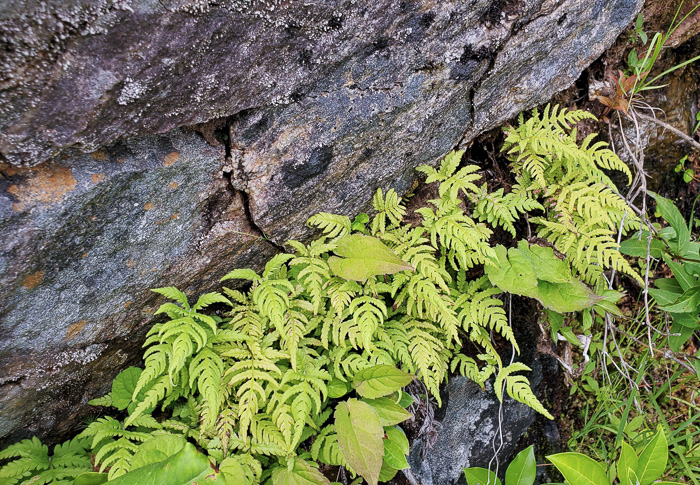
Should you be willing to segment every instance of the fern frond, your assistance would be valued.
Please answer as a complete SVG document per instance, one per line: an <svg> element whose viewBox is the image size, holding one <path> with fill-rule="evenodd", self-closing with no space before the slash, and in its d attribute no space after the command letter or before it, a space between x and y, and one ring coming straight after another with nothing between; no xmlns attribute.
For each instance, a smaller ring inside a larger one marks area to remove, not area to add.
<svg viewBox="0 0 700 485"><path fill-rule="evenodd" d="M388 219L390 228L398 226L405 215L405 209L394 189L389 189L385 198L380 187L376 192L373 198L373 205L377 213L373 219L371 225L371 234L375 236L382 235L386 232L387 220Z"/></svg>
<svg viewBox="0 0 700 485"><path fill-rule="evenodd" d="M554 419L552 415L547 411L531 390L527 377L511 374L521 371L529 371L531 370L527 365L517 362L499 370L494 383L494 389L499 400L503 401L502 391L504 382L506 391L511 398L528 406L550 419Z"/></svg>
<svg viewBox="0 0 700 485"><path fill-rule="evenodd" d="M351 222L348 217L324 212L321 212L309 218L306 225L318 227L323 230L324 235L334 240L350 233L351 231Z"/></svg>
<svg viewBox="0 0 700 485"><path fill-rule="evenodd" d="M165 287L161 288L152 289L151 291L161 294L165 296L170 299L174 300L181 304L185 310L189 311L190 309L186 295L175 287Z"/></svg>

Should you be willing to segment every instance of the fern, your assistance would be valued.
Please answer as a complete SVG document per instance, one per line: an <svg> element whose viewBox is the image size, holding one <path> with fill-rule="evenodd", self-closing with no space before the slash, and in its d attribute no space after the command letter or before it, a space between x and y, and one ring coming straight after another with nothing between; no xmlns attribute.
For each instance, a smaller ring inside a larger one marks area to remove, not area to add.
<svg viewBox="0 0 700 485"><path fill-rule="evenodd" d="M387 219L389 222L389 227L394 228L399 225L405 214L405 208L401 203L400 199L394 190L390 188L385 197L380 187L375 194L373 200L373 205L377 213L371 224L371 231L372 235L382 235L386 232L387 224Z"/></svg>
<svg viewBox="0 0 700 485"><path fill-rule="evenodd" d="M91 447L95 455L95 465L102 472L109 468L108 476L110 480L125 474L131 470L131 459L142 443L152 439L153 435L148 432L127 429L127 425L122 423L111 417L103 417L93 422L78 436L84 438L91 438ZM161 425L150 416L143 416L133 420L135 426L147 427L153 429L160 429Z"/></svg>
<svg viewBox="0 0 700 485"><path fill-rule="evenodd" d="M90 455L88 451L89 445L88 441L80 436L55 446L52 455L49 455L49 449L37 437L26 439L8 447L0 453L0 460L11 460L0 469L0 482L9 485L30 483L35 484L51 483L56 484L72 484L74 478L81 474L92 470Z"/></svg>
<svg viewBox="0 0 700 485"><path fill-rule="evenodd" d="M516 362L500 370L495 378L494 389L499 400L503 400L502 391L503 386L505 383L505 388L508 394L512 399L525 404L551 419L553 418L536 397L530 388L528 378L518 375L511 375L515 372L532 370L524 364Z"/></svg>
<svg viewBox="0 0 700 485"><path fill-rule="evenodd" d="M581 119L593 118L592 114L582 111L569 111L548 106L541 117L536 109L529 120L524 121L521 114L519 128L510 128L503 148L511 157L519 189L518 197L526 196L532 200L544 199L545 215L531 219L538 227L538 237L546 239L570 259L572 265L583 280L591 284L600 283L604 269L615 269L641 281L639 276L619 253L616 241L618 230L624 234L639 227L639 221L633 210L617 193L615 186L602 169L622 171L631 182L631 174L627 166L602 142L592 143L594 136L587 136L579 146L573 125ZM493 220L499 220L494 212Z"/></svg>
<svg viewBox="0 0 700 485"><path fill-rule="evenodd" d="M307 222L307 225L320 228L326 236L332 239L337 239L351 232L351 221L347 216L343 216L322 212L309 218Z"/></svg>

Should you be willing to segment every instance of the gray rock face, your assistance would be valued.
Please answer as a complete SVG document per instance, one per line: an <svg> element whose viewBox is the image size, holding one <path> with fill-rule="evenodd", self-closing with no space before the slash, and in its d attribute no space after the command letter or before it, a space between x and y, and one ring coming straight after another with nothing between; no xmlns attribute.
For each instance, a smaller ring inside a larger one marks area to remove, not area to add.
<svg viewBox="0 0 700 485"><path fill-rule="evenodd" d="M449 399L436 442L428 449L424 440L418 439L412 445L409 460L411 471L421 485L454 485L463 477L463 467L479 467L488 468L489 463L499 447L501 431L503 436L503 444L498 453L500 466L498 471L500 477L509 463L505 459L511 457L519 439L533 423L535 419L535 411L522 404L507 398L503 406L501 428L499 432L499 403L492 388L492 382L488 382L484 390L474 383L461 376L450 379L446 391ZM537 385L542 374L528 375L533 385ZM492 461L491 469L496 472L496 462Z"/></svg>
<svg viewBox="0 0 700 485"><path fill-rule="evenodd" d="M493 390L493 379L487 382L484 390L464 377L459 376L450 379L444 391L444 413L435 429L437 434L432 443L427 443L425 438L418 438L412 442L409 459L411 472L421 485L443 485L466 484L462 468L475 467L491 468L503 480L506 469L523 436L535 422L537 414L534 410L512 399L505 393L502 407ZM527 377L534 392L546 407L550 406L548 399L553 397L553 388L559 380L559 365L552 357L538 354L537 346L540 339L539 330L533 327L532 317L536 311L531 302L523 302L514 298L514 308L519 315L512 322L521 353L517 358L533 370L522 374ZM556 432L556 424L542 417L540 421L551 423ZM553 381L543 385L545 377ZM524 306L517 312L519 304ZM551 413L556 413L556 409L550 409Z"/></svg>
<svg viewBox="0 0 700 485"><path fill-rule="evenodd" d="M147 288L176 285L194 295L215 286L218 278L235 266L258 266L288 239L309 237L303 221L320 210L352 214L365 207L378 186L405 193L414 182L414 166L434 162L455 147L572 84L582 70L606 48L635 15L643 0L451 0L354 0L319 2L259 0L209 2L190 0L29 0L0 3L0 152L5 161L0 167L0 336L0 437L12 439L51 428L66 429L85 409L84 402L102 392L120 368L138 357L141 340L159 301ZM228 133L226 146L210 147L199 136L179 128L212 121L198 128L211 140L215 127ZM270 240L249 237L262 231Z"/></svg>

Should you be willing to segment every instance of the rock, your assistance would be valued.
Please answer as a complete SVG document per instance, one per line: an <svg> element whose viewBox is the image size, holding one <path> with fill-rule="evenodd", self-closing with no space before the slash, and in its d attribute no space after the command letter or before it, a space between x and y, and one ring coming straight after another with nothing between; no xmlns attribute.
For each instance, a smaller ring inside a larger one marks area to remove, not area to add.
<svg viewBox="0 0 700 485"><path fill-rule="evenodd" d="M116 371L139 360L143 338L156 308L166 300L148 289L163 286L178 286L194 298L201 292L215 288L226 271L242 265L259 266L279 249L259 237L260 233L247 222L245 199L231 189L222 173L225 150L207 145L198 135L177 130L165 136L145 136L87 155L68 155L66 159L27 169L1 166L0 227L0 287L2 342L0 353L0 427L5 432L22 430L21 435L65 430L75 424L73 419L85 410L87 401L107 391Z"/></svg>
<svg viewBox="0 0 700 485"><path fill-rule="evenodd" d="M524 447L521 439L537 420L542 424L536 434L538 439L541 435L555 435L559 433L555 423L538 414L531 408L510 398L504 393L505 398L502 407L493 390L493 379L487 381L484 390L466 378L459 376L450 379L444 391L442 415L435 427L437 437L431 436L432 443L427 443L425 437L412 441L409 459L411 472L421 485L442 485L465 484L463 468L476 467L490 468L495 471L498 463L498 475L502 480L506 469L517 450ZM517 314L514 329L516 338L520 345L521 354L516 360L527 364L533 371L523 373L528 379L533 390L545 406L549 408L549 401L561 388L555 389L543 382L544 375L553 384L561 380L558 363L552 357L538 353L537 344L541 336L536 324L537 310L530 301L514 298L514 309ZM536 454L540 444L535 443ZM509 360L504 356L504 365ZM556 409L549 410L556 415ZM556 448L559 443L551 443ZM497 454L498 461L492 459ZM499 412L501 425L499 430ZM515 304L522 308L516 309Z"/></svg>
<svg viewBox="0 0 700 485"><path fill-rule="evenodd" d="M488 382L484 390L464 377L458 376L449 380L446 391L448 398L445 415L438 429L438 439L429 449L424 440L419 439L412 443L409 461L413 475L418 478L421 485L454 485L463 475L463 467L480 467L487 468L496 451L492 441L496 435L496 449L500 443L498 424L499 403L493 390L492 381ZM507 398L502 409L502 422L503 444L498 454L499 460L499 477L503 474L516 447L519 439L535 421L535 411L524 405ZM541 375L536 371L527 375L536 386ZM490 469L496 470L495 460Z"/></svg>
<svg viewBox="0 0 700 485"><path fill-rule="evenodd" d="M643 0L568 0L555 4L541 0L486 0L433 2L429 0L338 0L330 2L159 0L76 0L71 2L29 0L0 3L0 29L4 55L0 60L0 152L4 160L0 182L0 282L0 369L0 438L11 440L34 433L44 436L50 427L66 430L86 411L85 402L107 389L109 379L139 355L142 338L161 299L147 288L176 285L193 296L214 287L225 272L237 266L257 268L289 238L308 239L307 217L321 210L349 214L364 210L377 187L406 193L414 182L416 165L436 162L450 150L572 84L582 70L608 46L636 14ZM191 124L214 144L226 138L225 146L208 146L198 135L179 129ZM256 239L240 233L264 234L268 239Z"/></svg>

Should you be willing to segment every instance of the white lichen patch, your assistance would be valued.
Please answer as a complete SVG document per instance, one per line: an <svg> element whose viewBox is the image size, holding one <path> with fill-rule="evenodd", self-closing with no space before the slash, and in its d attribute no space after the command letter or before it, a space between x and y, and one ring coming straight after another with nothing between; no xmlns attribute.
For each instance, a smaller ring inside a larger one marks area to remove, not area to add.
<svg viewBox="0 0 700 485"><path fill-rule="evenodd" d="M134 101L140 97L144 94L147 88L144 84L138 81L133 80L131 77L127 77L124 82L123 86L117 101L118 105L126 105Z"/></svg>

